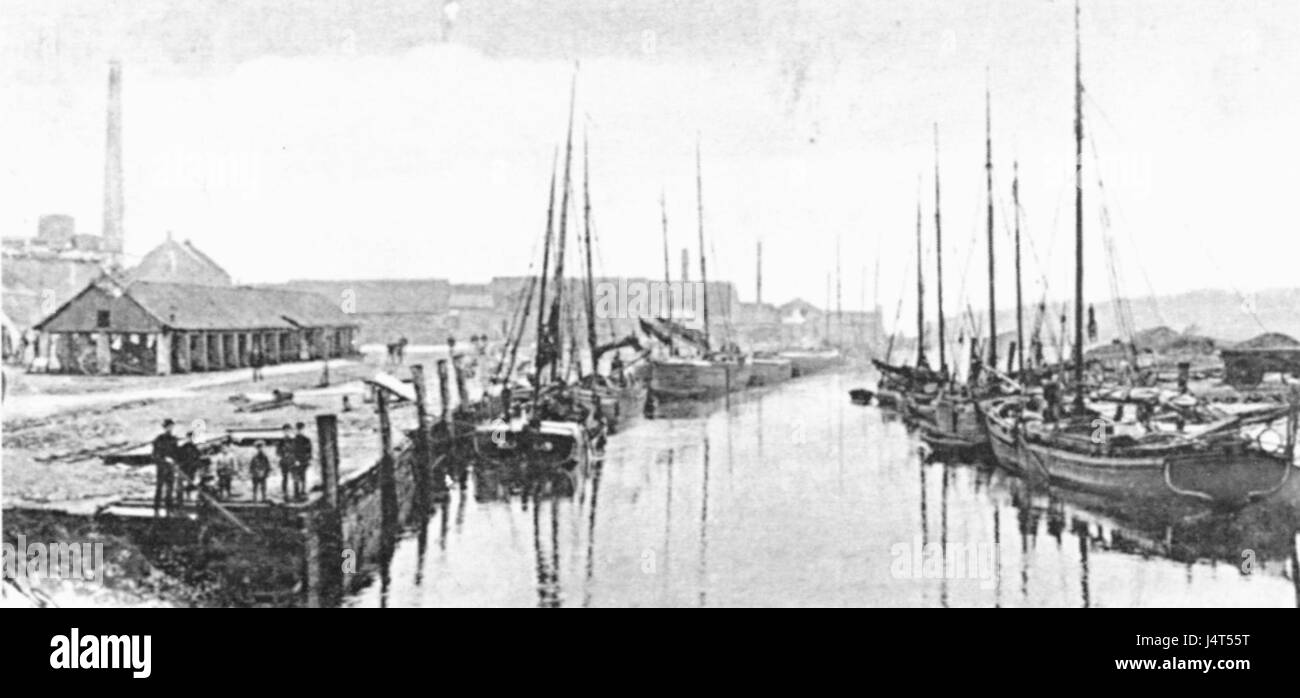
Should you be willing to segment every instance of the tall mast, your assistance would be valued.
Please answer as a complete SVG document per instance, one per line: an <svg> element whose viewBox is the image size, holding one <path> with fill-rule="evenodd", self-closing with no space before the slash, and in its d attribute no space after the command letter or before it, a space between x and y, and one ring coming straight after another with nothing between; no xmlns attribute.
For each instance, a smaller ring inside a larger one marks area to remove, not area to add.
<svg viewBox="0 0 1300 698"><path fill-rule="evenodd" d="M1019 201L1018 174L1018 162L1013 162L1013 179L1012 190L1014 221L1015 260L1016 300L1017 349L1016 354L1019 379L1023 382L1025 367L1024 357L1025 349L1023 327L1023 311L1021 263L1020 229L1021 215Z"/></svg>
<svg viewBox="0 0 1300 698"><path fill-rule="evenodd" d="M934 123L935 174L935 226L937 269L938 330L940 372L946 375L948 371L946 360L946 347L943 292L942 240L941 225L940 198L939 153L938 125Z"/></svg>
<svg viewBox="0 0 1300 698"><path fill-rule="evenodd" d="M664 280L666 287L670 288L670 260L668 236L668 219L666 211L666 196L661 188L661 212L664 262Z"/></svg>
<svg viewBox="0 0 1300 698"><path fill-rule="evenodd" d="M697 200L699 235L701 280L703 284L703 312L705 345L711 350L709 319L708 286L704 232L704 219L702 197L702 177L699 139L697 135L696 161L697 167Z"/></svg>
<svg viewBox="0 0 1300 698"><path fill-rule="evenodd" d="M836 266L835 270L836 278L835 286L836 298L836 344L839 345L843 340L842 288L842 276L840 238L837 233L836 242Z"/></svg>
<svg viewBox="0 0 1300 698"><path fill-rule="evenodd" d="M594 295L593 253L591 231L591 202L589 188L589 165L587 133L584 128L583 151L584 183L584 233L586 253L586 261L587 291L586 298L587 332L592 374L594 376L598 374L597 357L597 340Z"/></svg>
<svg viewBox="0 0 1300 698"><path fill-rule="evenodd" d="M573 132L573 121L576 92L576 82L577 74L575 69L572 83L567 136L566 141L566 157L563 178L555 272L555 280L556 288L552 304L549 326L552 341L558 352L562 353L562 343L559 337L560 317L564 287L564 267L567 232L567 221L571 188L571 175ZM556 380L558 373L559 353L551 366L551 380Z"/></svg>
<svg viewBox="0 0 1300 698"><path fill-rule="evenodd" d="M990 332L988 358L988 365L996 368L998 361L995 284L994 237L993 173L991 138L991 99L986 76L986 166L987 188L987 230L988 266L989 322Z"/></svg>
<svg viewBox="0 0 1300 698"><path fill-rule="evenodd" d="M762 240L757 240L756 253L756 303L761 305L762 301Z"/></svg>
<svg viewBox="0 0 1300 698"><path fill-rule="evenodd" d="M1084 404L1083 391L1083 344L1084 340L1083 305L1083 281L1084 277L1083 256L1083 195L1082 156L1084 131L1083 126L1082 101L1083 87L1081 77L1080 11L1078 0L1075 2L1075 36L1076 50L1075 73L1075 118L1076 168L1075 245L1076 251L1075 316L1075 344L1073 353L1074 367L1074 380L1076 384L1075 403L1077 411L1081 412Z"/></svg>
<svg viewBox="0 0 1300 698"><path fill-rule="evenodd" d="M539 274L540 282L540 290L538 298L537 339L534 354L534 403L536 403L540 388L543 365L543 354L547 351L546 326L546 298L551 246L554 228L554 214L558 151L558 147L553 153L552 172L549 189L546 229L544 243L543 263Z"/></svg>
<svg viewBox="0 0 1300 698"><path fill-rule="evenodd" d="M923 255L921 233L921 220L922 216L920 198L918 197L916 222L917 258L917 360L918 366L923 363L925 359L924 340L925 336L924 327L924 294L923 271Z"/></svg>

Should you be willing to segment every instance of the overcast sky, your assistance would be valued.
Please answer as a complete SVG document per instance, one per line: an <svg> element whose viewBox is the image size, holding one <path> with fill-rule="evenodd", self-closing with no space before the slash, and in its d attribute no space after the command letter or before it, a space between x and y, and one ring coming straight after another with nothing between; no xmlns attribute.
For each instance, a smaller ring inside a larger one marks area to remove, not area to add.
<svg viewBox="0 0 1300 698"><path fill-rule="evenodd" d="M100 231L107 60L123 58L127 252L139 257L171 231L213 255L241 282L307 278L445 277L466 283L525 272L542 232L551 154L563 137L568 81L579 60L578 108L591 142L593 204L603 273L658 277L663 274L658 199L666 190L675 277L681 246L696 248L693 148L700 133L711 272L737 282L743 300L754 298L754 242L765 241L765 300L807 299L822 304L840 238L844 307L871 306L878 258L880 303L891 320L912 268L919 176L925 211L927 274L933 271L933 123L940 123L948 312L985 302L983 130L986 67L991 78L1001 298L1012 295L1008 231L1011 161L1020 161L1030 296L1067 296L1072 286L1072 6L1061 0L954 1L754 0L748 2L464 0L449 22L439 0L127 1L0 0L4 97L0 102L0 227L5 235L30 235L41 213L73 213L82 232ZM1295 192L1300 191L1300 2L1085 0L1083 14L1089 297L1110 298L1102 219L1108 217L1128 294L1168 293L1203 287L1249 290L1296 285Z"/></svg>

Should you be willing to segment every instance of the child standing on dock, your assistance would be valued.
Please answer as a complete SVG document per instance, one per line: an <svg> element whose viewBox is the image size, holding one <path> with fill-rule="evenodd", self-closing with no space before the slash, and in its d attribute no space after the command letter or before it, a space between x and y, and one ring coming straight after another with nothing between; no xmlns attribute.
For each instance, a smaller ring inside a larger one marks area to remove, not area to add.
<svg viewBox="0 0 1300 698"><path fill-rule="evenodd" d="M259 493L262 502L267 500L266 484L271 468L271 464L264 450L265 442L258 440L255 445L255 452L249 464L249 470L252 483L252 501L259 501Z"/></svg>
<svg viewBox="0 0 1300 698"><path fill-rule="evenodd" d="M233 496L233 481L238 470L238 461L232 449L227 445L223 445L213 458L218 484L218 497L223 500L230 500Z"/></svg>
<svg viewBox="0 0 1300 698"><path fill-rule="evenodd" d="M305 497L306 493L305 479L312 460L313 451L311 439L305 434L305 424L300 422L296 424L296 433L294 439L294 450L296 461L294 472L294 498L299 499Z"/></svg>
<svg viewBox="0 0 1300 698"><path fill-rule="evenodd" d="M282 497L285 502L290 501L290 482L296 467L296 446L291 425L285 423L282 427L282 434L281 439L276 448L276 453L279 467L282 477Z"/></svg>

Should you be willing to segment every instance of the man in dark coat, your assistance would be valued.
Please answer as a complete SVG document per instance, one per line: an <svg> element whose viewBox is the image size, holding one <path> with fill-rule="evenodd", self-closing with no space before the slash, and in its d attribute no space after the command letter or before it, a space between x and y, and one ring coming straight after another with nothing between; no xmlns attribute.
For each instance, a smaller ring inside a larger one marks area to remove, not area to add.
<svg viewBox="0 0 1300 698"><path fill-rule="evenodd" d="M283 424L281 441L276 445L276 454L280 471L282 476L282 497L285 502L290 501L290 481L293 476L297 461L293 431L289 424Z"/></svg>
<svg viewBox="0 0 1300 698"><path fill-rule="evenodd" d="M257 382L263 380L262 371L265 361L261 348L254 345L249 354L249 364L252 369L252 381Z"/></svg>
<svg viewBox="0 0 1300 698"><path fill-rule="evenodd" d="M294 439L294 450L296 461L294 473L294 488L295 498L305 497L306 492L305 480L307 472L312 462L313 452L312 442L305 432L305 424L300 422L296 424L296 433Z"/></svg>
<svg viewBox="0 0 1300 698"><path fill-rule="evenodd" d="M200 483L199 475L203 465L201 453L195 441L194 432L188 432L178 447L176 461L182 475L180 490L180 498L182 502L187 500L191 492L197 492Z"/></svg>
<svg viewBox="0 0 1300 698"><path fill-rule="evenodd" d="M265 443L259 440L255 445L256 450L249 464L249 471L252 482L252 501L259 501L259 492L261 501L266 501L266 481L271 469L270 460L264 451Z"/></svg>
<svg viewBox="0 0 1300 698"><path fill-rule="evenodd" d="M171 508L175 495L175 477L177 442L176 438L173 434L174 421L168 417L162 424L163 431L153 440L151 457L156 469L156 482L154 504L155 516L164 507Z"/></svg>

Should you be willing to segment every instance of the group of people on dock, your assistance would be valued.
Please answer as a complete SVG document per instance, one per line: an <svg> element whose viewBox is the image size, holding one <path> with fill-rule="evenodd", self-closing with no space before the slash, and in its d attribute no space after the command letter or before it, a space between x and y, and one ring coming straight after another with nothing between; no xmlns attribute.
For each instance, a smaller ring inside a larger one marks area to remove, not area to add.
<svg viewBox="0 0 1300 698"><path fill-rule="evenodd" d="M245 464L236 449L228 442L200 445L193 430L178 438L175 434L175 421L169 418L162 422L162 432L153 439L151 457L156 470L154 512L182 505L205 495L220 502L234 499L234 481L245 471L251 483L251 501L267 501L267 481L272 471L272 464L265 440L254 442L254 451ZM306 497L306 476L313 457L313 444L305 432L306 425L300 422L295 425L284 424L281 429L282 434L275 447L275 456L281 475L281 492L283 502L298 501Z"/></svg>

